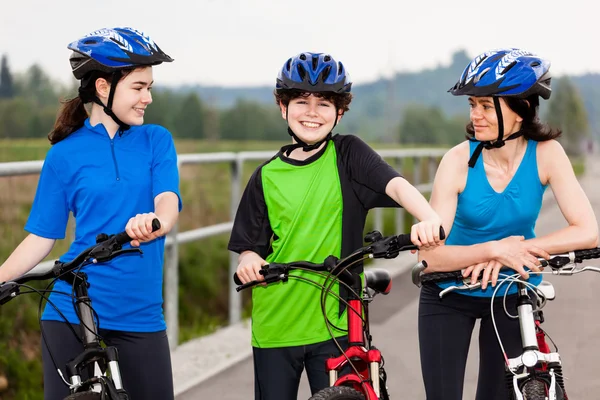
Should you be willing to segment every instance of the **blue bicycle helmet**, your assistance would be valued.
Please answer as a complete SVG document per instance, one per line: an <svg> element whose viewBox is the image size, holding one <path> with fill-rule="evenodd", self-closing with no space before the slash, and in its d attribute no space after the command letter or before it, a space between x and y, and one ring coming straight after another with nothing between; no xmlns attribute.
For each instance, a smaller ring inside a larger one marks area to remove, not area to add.
<svg viewBox="0 0 600 400"><path fill-rule="evenodd" d="M173 61L171 57L164 53L150 37L141 32L131 28L105 28L93 32L69 44L68 48L73 51L70 57L70 61L73 73L76 79L82 79L88 73L92 71L112 72L121 69L142 66L150 66Z"/></svg>
<svg viewBox="0 0 600 400"><path fill-rule="evenodd" d="M276 83L276 89L295 89L308 92L322 92L345 93L351 91L352 82L347 72L342 63L335 60L329 54L304 52L288 59L279 72Z"/></svg>
<svg viewBox="0 0 600 400"><path fill-rule="evenodd" d="M515 139L522 136L522 132L516 132L504 138L503 118L498 97L513 97L524 99L534 96L539 96L545 99L549 99L551 94L551 87L550 62L530 52L514 48L488 51L474 58L465 69L457 83L448 91L454 95L463 95L479 97L493 97L499 127L498 138L495 142L488 141L480 142L469 161L469 166L473 168L483 149L501 148L507 140ZM537 97L534 101L537 105Z"/></svg>
<svg viewBox="0 0 600 400"><path fill-rule="evenodd" d="M79 97L85 102L93 102L103 107L104 112L112 118L119 126L121 132L131 128L117 117L112 110L112 105L117 84L121 78L123 69L157 65L163 62L173 62L172 58L162 51L150 37L135 29L123 27L124 28L106 28L95 31L71 43L67 47L73 51L69 59L73 73L76 79L81 80L81 85L79 89ZM88 89L89 85L94 84L98 75L94 72L103 72L112 74L110 91L106 105L96 95L92 95Z"/></svg>
<svg viewBox="0 0 600 400"><path fill-rule="evenodd" d="M545 99L549 99L551 94L550 82L551 78L549 71L550 67L550 62L530 52L513 48L490 51L479 55L466 67L459 80L449 91L454 95L465 95L481 97L490 96L509 96L521 98L526 98L532 95L538 95Z"/></svg>

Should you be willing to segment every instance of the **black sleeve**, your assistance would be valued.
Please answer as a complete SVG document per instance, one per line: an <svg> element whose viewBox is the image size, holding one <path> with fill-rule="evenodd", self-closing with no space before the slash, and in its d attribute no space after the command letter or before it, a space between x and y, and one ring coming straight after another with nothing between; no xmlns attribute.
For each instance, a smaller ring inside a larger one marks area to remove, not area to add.
<svg viewBox="0 0 600 400"><path fill-rule="evenodd" d="M229 250L239 253L249 250L253 251L260 255L264 260L270 252L271 237L273 233L269 221L262 185L261 171L262 165L252 175L243 193L235 218L228 246Z"/></svg>
<svg viewBox="0 0 600 400"><path fill-rule="evenodd" d="M352 182L353 189L363 205L368 209L379 207L399 207L399 205L385 193L386 186L394 177L402 177L398 172L382 159L380 155L359 138L353 135L338 135L339 149L338 153L341 158L349 178Z"/></svg>

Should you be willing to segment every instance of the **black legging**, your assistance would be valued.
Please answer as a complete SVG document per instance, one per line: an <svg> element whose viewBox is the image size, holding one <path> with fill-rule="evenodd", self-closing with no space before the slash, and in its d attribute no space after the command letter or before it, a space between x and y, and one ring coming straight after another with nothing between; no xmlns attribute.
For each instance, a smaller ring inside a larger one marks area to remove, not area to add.
<svg viewBox="0 0 600 400"><path fill-rule="evenodd" d="M445 295L443 299L439 299L440 288L434 284L425 284L421 290L419 308L419 340L422 371L427 400L462 400L465 369L472 332L476 320L481 319L479 338L479 371L476 400L506 400L508 396L505 380L505 366L504 357L499 346L491 319L490 306L490 299L452 293ZM520 330L517 319L508 319L502 305L502 297L497 297L494 302L494 314L499 334L508 357L515 357L522 353ZM516 315L516 294L507 296L507 309L512 315Z"/></svg>
<svg viewBox="0 0 600 400"><path fill-rule="evenodd" d="M308 345L273 348L259 348L253 347L253 354L255 381L255 400L296 400L300 381L303 370L306 369L308 380L313 395L320 390L329 386L329 376L326 370L326 360L330 357L340 355L339 350L332 340ZM348 341L346 337L340 337L336 339L343 349L347 348ZM348 373L350 369L345 367L340 374Z"/></svg>
<svg viewBox="0 0 600 400"><path fill-rule="evenodd" d="M119 365L124 387L128 394L130 400L146 400L150 399L173 400L174 396L170 353L166 331L146 333L116 331L101 329L99 333L106 344L117 347L119 358ZM42 327L49 347L58 366L64 374L66 363L82 352L83 348L81 343L76 339L66 323L55 321L42 321ZM69 395L69 390L58 374L48 353L48 348L42 339L42 353L44 377L44 400L62 400ZM79 326L75 326L75 330L79 333Z"/></svg>

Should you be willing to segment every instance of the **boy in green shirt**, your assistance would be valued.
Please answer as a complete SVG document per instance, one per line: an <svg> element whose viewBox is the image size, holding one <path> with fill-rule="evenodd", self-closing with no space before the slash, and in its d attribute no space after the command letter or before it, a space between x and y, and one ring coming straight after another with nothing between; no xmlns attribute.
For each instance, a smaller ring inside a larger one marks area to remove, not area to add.
<svg viewBox="0 0 600 400"><path fill-rule="evenodd" d="M358 137L351 135L332 135L332 130L349 108L352 84L344 66L325 53L302 53L286 61L279 73L274 94L292 139L292 144L285 146L271 159L255 170L243 194L236 216L228 248L240 254L237 274L242 282L264 279L258 272L262 266L271 262L286 263L297 261L320 263L328 256L344 257L363 245L363 232L368 209L376 207L403 207L421 222L413 226L411 236L414 244L427 247L438 245L441 220L422 195ZM320 288L297 279L290 279L287 283L254 287L252 295L252 340L255 376L255 400L296 400L301 373L305 367L313 394L329 385L324 361L332 355L339 355L339 351L327 329L320 305ZM347 343L344 331L347 327L346 314L338 299L329 294L326 313L330 321L342 330L333 329L335 339L343 346ZM324 279L314 272L292 271L291 275L302 276L322 284ZM335 285L334 290L344 299L345 289Z"/></svg>

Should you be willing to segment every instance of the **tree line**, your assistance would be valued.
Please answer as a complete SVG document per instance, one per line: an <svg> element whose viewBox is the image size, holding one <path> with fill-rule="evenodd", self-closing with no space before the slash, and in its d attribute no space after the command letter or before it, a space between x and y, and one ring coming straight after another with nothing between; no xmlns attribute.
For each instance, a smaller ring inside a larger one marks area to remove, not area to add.
<svg viewBox="0 0 600 400"><path fill-rule="evenodd" d="M447 99L448 93L424 89L421 83L442 77L450 79L458 65L463 65L467 55L458 52L452 66L410 74L397 74L393 80L383 80L355 89L356 98L336 132L359 134L368 140L420 145L453 145L464 139L465 126L468 121L468 104L457 99ZM153 103L146 111L145 122L166 126L176 138L219 140L287 140L286 125L275 102L266 104L264 93L260 100L240 97L224 108L209 92L182 88L158 87L153 91ZM7 56L3 55L0 64L0 138L44 138L52 127L60 104L59 99L69 98L77 94L77 81L66 87L55 82L38 64L20 73L12 73ZM554 81L553 96L549 102L542 102L541 118L564 131L563 140L571 154L578 153L584 140L590 136L590 117L578 88L569 77L563 77ZM404 96L408 92L420 93L415 102L394 100L390 87L396 90L401 83ZM449 109L446 103L455 107Z"/></svg>

